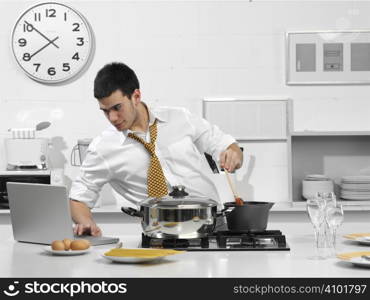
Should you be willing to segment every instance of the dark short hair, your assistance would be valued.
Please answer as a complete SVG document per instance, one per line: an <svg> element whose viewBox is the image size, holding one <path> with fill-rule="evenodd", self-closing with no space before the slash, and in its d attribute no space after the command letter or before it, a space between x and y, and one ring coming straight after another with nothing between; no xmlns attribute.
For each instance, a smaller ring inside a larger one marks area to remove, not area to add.
<svg viewBox="0 0 370 300"><path fill-rule="evenodd" d="M138 79L134 71L126 65L122 63L114 62L104 66L97 74L94 83L94 98L101 99L107 97L117 90L120 90L124 96L130 98L135 90L140 88Z"/></svg>

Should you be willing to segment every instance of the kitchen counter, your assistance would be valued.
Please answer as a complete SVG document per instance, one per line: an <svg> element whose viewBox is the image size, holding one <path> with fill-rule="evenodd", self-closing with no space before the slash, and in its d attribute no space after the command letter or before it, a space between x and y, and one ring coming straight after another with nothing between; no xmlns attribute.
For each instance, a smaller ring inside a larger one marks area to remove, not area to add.
<svg viewBox="0 0 370 300"><path fill-rule="evenodd" d="M370 277L370 269L355 267L351 264L334 258L319 260L312 260L314 239L312 227L304 213L290 217L286 215L272 216L268 229L280 229L286 236L291 251L249 251L189 252L172 256L156 263L146 264L122 264L112 263L101 257L102 253L114 245L95 246L90 253L78 256L50 256L43 251L44 245L14 242L12 235L11 226L7 224L0 225L0 235L1 239L0 250L0 277L118 277L122 278L137 277ZM365 251L370 250L370 246L361 246L356 243L344 240L341 236L346 233L363 232L370 232L369 227L365 225L370 219L370 214L354 215L347 213L345 222L338 231L338 252ZM100 224L105 235L119 236L125 247L137 247L140 240L141 228L139 223L110 223Z"/></svg>

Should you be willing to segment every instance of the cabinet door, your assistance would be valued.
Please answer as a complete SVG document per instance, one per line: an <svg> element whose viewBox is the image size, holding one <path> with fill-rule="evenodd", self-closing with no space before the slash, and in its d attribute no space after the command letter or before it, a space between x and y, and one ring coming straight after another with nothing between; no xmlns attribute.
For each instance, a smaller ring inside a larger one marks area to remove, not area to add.
<svg viewBox="0 0 370 300"><path fill-rule="evenodd" d="M225 100L219 101L205 100L203 106L203 115L210 123L218 125L223 131L232 135L238 140L259 139L286 139L287 135L287 100Z"/></svg>
<svg viewBox="0 0 370 300"><path fill-rule="evenodd" d="M289 200L288 156L288 100L264 100L205 100L203 104L204 109L203 114L208 121L219 126L224 132L233 135L238 141L240 146L244 147L244 162L242 167L236 173L236 184L238 192L243 199L253 201L284 202Z"/></svg>

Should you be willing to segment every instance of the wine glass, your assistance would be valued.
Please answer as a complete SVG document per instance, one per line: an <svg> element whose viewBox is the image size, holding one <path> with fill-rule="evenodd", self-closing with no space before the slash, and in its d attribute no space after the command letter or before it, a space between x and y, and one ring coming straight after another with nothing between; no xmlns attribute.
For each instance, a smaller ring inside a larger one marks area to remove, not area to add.
<svg viewBox="0 0 370 300"><path fill-rule="evenodd" d="M316 198L311 198L307 200L306 208L311 222L314 228L315 238L315 243L316 257L314 257L318 259L323 258L318 255L318 251L320 246L320 230L323 223L325 219L325 206L324 202Z"/></svg>
<svg viewBox="0 0 370 300"><path fill-rule="evenodd" d="M330 206L326 208L326 214L325 218L330 230L331 230L332 234L332 244L335 252L336 246L336 233L337 229L343 222L344 217L344 213L342 204L335 204L334 206Z"/></svg>
<svg viewBox="0 0 370 300"><path fill-rule="evenodd" d="M323 203L324 201L325 208L336 205L336 196L334 192L318 192L317 194L317 198L322 199Z"/></svg>

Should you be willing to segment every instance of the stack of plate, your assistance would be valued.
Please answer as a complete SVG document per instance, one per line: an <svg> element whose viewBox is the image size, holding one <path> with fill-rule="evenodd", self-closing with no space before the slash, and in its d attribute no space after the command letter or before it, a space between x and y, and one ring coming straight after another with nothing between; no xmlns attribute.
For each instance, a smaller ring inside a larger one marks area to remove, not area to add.
<svg viewBox="0 0 370 300"><path fill-rule="evenodd" d="M328 193L333 192L334 188L332 180L328 177L324 175L318 174L314 174L312 175L307 175L302 182L302 196L307 199L313 197L319 192L324 193Z"/></svg>
<svg viewBox="0 0 370 300"><path fill-rule="evenodd" d="M360 175L358 176L346 176L342 178L341 183L341 197L342 199L351 200L370 200L370 176Z"/></svg>

